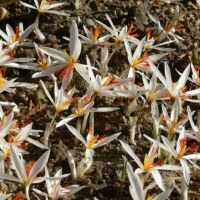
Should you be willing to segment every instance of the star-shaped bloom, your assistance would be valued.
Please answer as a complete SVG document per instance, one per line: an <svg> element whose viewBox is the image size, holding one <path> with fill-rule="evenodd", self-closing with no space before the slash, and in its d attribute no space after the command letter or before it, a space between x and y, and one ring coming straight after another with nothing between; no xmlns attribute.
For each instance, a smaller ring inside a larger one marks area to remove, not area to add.
<svg viewBox="0 0 200 200"><path fill-rule="evenodd" d="M164 125L160 125L159 127L163 130L167 131L169 135L169 138L173 138L174 134L181 131L181 130L187 121L189 120L188 115L184 115L180 116L179 113L179 107L178 100L175 100L175 101L171 107L171 113L169 117L166 107L163 105L162 104L162 109L163 117L161 117L161 121L164 120L162 121L166 122L166 126Z"/></svg>
<svg viewBox="0 0 200 200"><path fill-rule="evenodd" d="M95 21L106 29L110 34L106 36L105 37L105 38L109 37L113 37L114 38L116 43L123 42L126 37L127 37L128 33L127 34L128 29L127 26L123 27L120 32L116 27L115 27L109 15L106 14L106 17L109 22L111 26L111 28L107 26L107 25L103 23L98 20L95 20Z"/></svg>
<svg viewBox="0 0 200 200"><path fill-rule="evenodd" d="M116 139L121 133L117 133L107 137L104 136L102 137L96 134L94 134L94 131L92 127L91 129L87 135L86 140L78 130L71 126L66 123L67 124L65 124L72 134L79 140L83 143L86 149L84 158L82 159L76 168L74 160L70 152L68 152L68 161L70 166L71 172L72 170L72 175L74 179L81 178L84 174L91 166L93 162L94 152L95 149L107 144Z"/></svg>
<svg viewBox="0 0 200 200"><path fill-rule="evenodd" d="M36 10L40 13L48 13L61 15L66 16L70 16L66 13L65 13L62 11L52 10L55 8L66 4L64 3L55 3L49 2L46 0L42 0L40 4L39 4L38 0L34 0L35 6L31 5L21 1L20 2L22 5L28 8Z"/></svg>
<svg viewBox="0 0 200 200"><path fill-rule="evenodd" d="M190 176L190 172L189 161L194 167L198 166L192 161L195 160L199 160L200 158L200 153L196 153L193 151L196 151L196 145L192 145L188 146L188 140L186 137L185 128L183 127L181 131L175 147L174 146L174 142L170 142L166 137L162 136L161 136L163 143L159 143L159 147L170 153L173 157L175 159L179 161L182 167L183 173L184 179L185 177L185 181L189 186ZM146 135L144 136L149 140L154 143L156 141ZM195 153L188 154L186 154L190 152L194 152Z"/></svg>
<svg viewBox="0 0 200 200"><path fill-rule="evenodd" d="M137 155L136 155L128 144L122 141L119 142L123 145L122 146L126 151L133 159L137 164L140 167L138 168L137 168L135 172L138 174L147 173L152 175L155 181L160 188L164 191L166 190L164 183L164 182L159 171L160 170L179 170L183 169L179 166L166 164L165 164L160 160L155 161L158 156L157 151L158 153L158 143L160 142L156 141L154 142L149 151L148 154L145 154L144 160L143 164L140 160Z"/></svg>
<svg viewBox="0 0 200 200"><path fill-rule="evenodd" d="M89 29L84 25L83 28L86 34L86 36L79 34L80 38L81 38L83 43L91 45L100 45L107 41L110 36L111 35L107 35L100 37L100 35L101 35L103 31L103 26L101 25L96 26L98 27L93 27Z"/></svg>
<svg viewBox="0 0 200 200"><path fill-rule="evenodd" d="M68 80L64 79L63 83L64 84L65 81L68 82L68 84L63 87L63 85L62 85L60 89L58 87L57 81L54 81L54 101L50 94L45 85L42 81L40 81L45 92L45 93L53 105L54 105L56 113L59 114L61 111L66 110L67 110L69 106L70 106L73 101L72 95L73 96L75 89L76 88L73 88L67 92L65 91L69 83L69 82Z"/></svg>
<svg viewBox="0 0 200 200"><path fill-rule="evenodd" d="M94 134L93 131L89 132L85 140L82 135L78 130L71 126L67 124L65 124L72 134L75 136L83 143L86 148L85 157L88 158L92 158L94 154L94 149L95 149L109 143L118 137L121 133L117 133L112 135L108 137L105 137L101 138L101 136L97 135Z"/></svg>
<svg viewBox="0 0 200 200"><path fill-rule="evenodd" d="M38 174L43 170L47 163L49 156L50 152L49 150L44 153L36 162L32 162L28 163L25 165L25 163L21 155L20 157L14 147L11 146L11 160L12 166L16 173L17 177L14 176L9 174L3 173L5 174L0 174L0 177L3 179L9 180L11 181L18 182L24 185L27 199L30 200L29 193L29 189L31 184L34 183L38 183L44 180L44 178L42 177L37 177Z"/></svg>
<svg viewBox="0 0 200 200"><path fill-rule="evenodd" d="M200 94L200 88L192 90L187 91L186 82L187 82L190 71L190 64L187 66L181 75L178 81L174 83L172 79L171 72L169 67L167 63L165 61L165 78L163 75L158 69L152 62L149 62L151 66L152 71L156 74L158 78L168 90L169 94L168 94L162 97L168 97L168 99L174 98L175 99L179 99L180 103L181 102L180 106L182 106L182 101L187 101L199 103L200 101L197 99L192 99L193 96L196 96Z"/></svg>
<svg viewBox="0 0 200 200"><path fill-rule="evenodd" d="M64 178L69 176L71 174L62 174L62 169L58 170L54 176L55 177L50 177L49 174L47 167L45 165L45 173L47 193L44 192L40 190L34 188L33 191L40 195L50 199L57 200L57 199L65 197L66 198L70 198L76 193L85 187L85 186L74 185L70 185L66 187L62 187L61 184L61 180Z"/></svg>
<svg viewBox="0 0 200 200"><path fill-rule="evenodd" d="M131 195L133 200L144 200L148 199L157 200L163 200L167 199L171 192L172 192L173 188L169 189L166 190L158 195L154 196L150 196L146 197L148 195L146 195L144 187L140 177L139 177L138 173L134 172L129 162L127 162L127 173L130 184L129 189Z"/></svg>
<svg viewBox="0 0 200 200"><path fill-rule="evenodd" d="M16 26L15 32L13 29L8 23L6 26L6 33L1 30L0 31L0 35L5 41L2 42L6 44L6 45L10 45L17 42L17 44L28 46L32 46L32 43L30 43L24 42L24 41L33 30L35 26L35 24L30 25L26 30L24 30L23 23L19 23L19 26Z"/></svg>
<svg viewBox="0 0 200 200"><path fill-rule="evenodd" d="M178 28L180 27L178 23L177 22L178 18L179 20L180 14L178 11L178 9L175 10L177 11L175 11L173 19L171 21L167 21L165 27L163 27L160 23L160 21L150 14L148 12L148 15L150 18L158 27L157 26L158 32L158 40L161 41L165 39L167 37L170 41L170 37L171 37L175 40L177 44L183 47L182 41L184 40L184 39L175 33Z"/></svg>
<svg viewBox="0 0 200 200"><path fill-rule="evenodd" d="M159 54L150 55L146 52L143 52L143 50L145 43L145 38L143 38L139 43L133 54L129 43L125 38L124 42L126 50L128 55L128 59L130 66L130 68L129 73L133 73L130 71L136 70L134 69L140 70L146 72L152 72L152 70L150 67L149 61L154 62L156 62L166 55L166 54L163 53Z"/></svg>
<svg viewBox="0 0 200 200"><path fill-rule="evenodd" d="M124 84L127 82L128 82L132 79L129 78L125 79L121 79L121 78L114 75L109 75L105 77L102 78L100 75L95 75L91 65L90 61L88 57L86 57L88 71L86 76L84 75L83 74L83 78L87 81L89 85L88 90L92 90L90 91L94 94L92 95L105 96L120 96L120 93L116 91L113 90L114 88Z"/></svg>
<svg viewBox="0 0 200 200"><path fill-rule="evenodd" d="M141 73L144 85L143 90L144 88L144 93L146 97L146 101L147 103L151 103L158 100L162 100L164 99L163 96L168 93L168 92L167 88L163 87L163 85L159 83L157 83L157 77L155 73L152 76L149 82L148 83L148 79L147 76L143 73Z"/></svg>
<svg viewBox="0 0 200 200"><path fill-rule="evenodd" d="M55 64L50 67L50 66L46 69L40 72L35 73L32 77L34 78L38 77L49 76L54 73L57 72L62 76L66 75L72 77L74 68L75 68L78 73L82 76L82 74L85 74L86 69L86 65L85 65L78 63L78 59L80 55L81 51L81 42L78 36L78 30L77 25L75 21L73 21L72 24L70 34L70 38L69 47L70 51L69 55L65 50L64 52L53 48L43 47L40 48L41 51L49 56L50 56L55 59Z"/></svg>

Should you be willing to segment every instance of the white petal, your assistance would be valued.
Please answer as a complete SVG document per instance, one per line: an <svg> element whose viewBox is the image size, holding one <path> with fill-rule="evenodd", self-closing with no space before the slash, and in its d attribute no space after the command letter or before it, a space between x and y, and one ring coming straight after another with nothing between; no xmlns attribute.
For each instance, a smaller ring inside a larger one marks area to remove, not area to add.
<svg viewBox="0 0 200 200"><path fill-rule="evenodd" d="M97 142L96 145L95 143L93 147L94 149L109 143L118 137L121 133L117 133L112 135L108 137L107 137L99 142Z"/></svg>
<svg viewBox="0 0 200 200"><path fill-rule="evenodd" d="M71 126L66 123L65 124L72 134L78 138L86 147L87 143L86 141L78 130Z"/></svg>
<svg viewBox="0 0 200 200"><path fill-rule="evenodd" d="M49 150L45 152L34 164L28 176L28 182L31 183L37 175L40 171L41 172L46 165L48 161L50 152L50 150Z"/></svg>
<svg viewBox="0 0 200 200"><path fill-rule="evenodd" d="M171 193L173 189L173 188L169 189L168 189L155 197L153 200L166 200L169 196Z"/></svg>
<svg viewBox="0 0 200 200"><path fill-rule="evenodd" d="M179 90L184 87L187 81L187 79L189 75L190 70L190 66L188 66L184 71L178 81L178 84L176 85L176 89Z"/></svg>
<svg viewBox="0 0 200 200"><path fill-rule="evenodd" d="M44 84L42 80L40 80L40 81L45 92L45 93L53 105L55 106L55 103L49 92Z"/></svg>
<svg viewBox="0 0 200 200"><path fill-rule="evenodd" d="M177 156L177 153L172 145L166 137L162 136L161 137L162 139L164 144L166 147L168 152L169 152L174 156L172 157L177 158L178 154Z"/></svg>
<svg viewBox="0 0 200 200"><path fill-rule="evenodd" d="M81 52L81 42L79 38L78 37L78 30L76 22L73 19L70 33L70 41L69 45L70 51L70 56L71 56L75 59L77 60Z"/></svg>
<svg viewBox="0 0 200 200"><path fill-rule="evenodd" d="M20 182L20 180L13 176L9 174L0 174L0 178L3 179L16 182Z"/></svg>
<svg viewBox="0 0 200 200"><path fill-rule="evenodd" d="M190 170L186 160L182 159L180 159L180 162L183 168L183 175L187 184L189 185L190 179Z"/></svg>
<svg viewBox="0 0 200 200"><path fill-rule="evenodd" d="M130 146L126 143L120 140L120 142L122 145L122 146L126 151L134 160L141 169L143 169L143 164L142 163L137 156L133 151Z"/></svg>
<svg viewBox="0 0 200 200"><path fill-rule="evenodd" d="M145 200L143 188L141 181L139 177L136 173L134 173L132 168L129 162L127 162L127 173L131 186L130 190L133 190L131 191L132 197L135 200Z"/></svg>
<svg viewBox="0 0 200 200"><path fill-rule="evenodd" d="M62 120L56 124L56 128L61 126L67 123L73 119L77 117L77 115L73 114L71 115L70 115L66 118Z"/></svg>
<svg viewBox="0 0 200 200"><path fill-rule="evenodd" d="M18 151L11 145L10 147L11 153L11 157L12 165L14 168L16 172L18 177L21 182L22 183L26 182L27 178L26 170L25 169L23 159L20 159L18 155L17 156Z"/></svg>
<svg viewBox="0 0 200 200"><path fill-rule="evenodd" d="M154 169L153 169L151 170L150 171L150 172L152 175L155 181L160 188L161 190L165 191L166 190L163 179L162 178L158 170Z"/></svg>
<svg viewBox="0 0 200 200"><path fill-rule="evenodd" d="M33 6L28 4L21 1L20 2L23 6L33 9L37 10L35 9L37 8Z"/></svg>

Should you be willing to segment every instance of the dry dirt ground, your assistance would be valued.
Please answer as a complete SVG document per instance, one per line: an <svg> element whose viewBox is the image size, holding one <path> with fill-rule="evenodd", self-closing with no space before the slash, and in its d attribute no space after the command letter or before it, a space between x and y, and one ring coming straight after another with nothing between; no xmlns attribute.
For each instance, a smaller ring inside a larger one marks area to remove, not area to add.
<svg viewBox="0 0 200 200"><path fill-rule="evenodd" d="M40 27L47 39L43 45L47 47L51 47L62 50L66 49L68 52L68 42L61 37L65 36L69 36L69 31L72 19L79 20L78 28L83 35L82 25L92 26L95 19L107 23L105 14L109 14L115 25L119 27L133 23L136 27L140 40L145 34L145 29L154 25L147 15L147 11L157 16L162 24L173 18L174 9L178 4L181 15L179 23L181 24L178 34L186 40L184 42L185 48L181 48L175 44L172 46L178 50L165 57L170 62L174 75L174 79L178 78L175 68L181 71L188 65L193 43L196 42L200 45L200 10L197 10L196 1L192 0L177 2L168 4L161 0L135 1L137 0L104 0L100 1L96 0L80 0L80 4L78 9L75 8L73 0L68 0L61 9L69 13L69 17L65 17L49 14L44 14L41 18ZM96 198L106 200L127 200L131 199L128 188L129 184L127 177L122 183L117 173L124 170L122 156L126 154L122 150L120 143L116 140L110 144L98 149L95 153L94 163L90 170L86 173L84 179L74 182L69 178L61 183L64 185L73 184L87 185L88 186L75 195L77 199L83 200ZM49 116L53 115L53 109L44 93L40 85L37 91L31 91L22 89L18 89L15 95L8 94L0 96L0 100L14 99L21 109L21 113L18 117L23 124L23 120L32 120L35 128L45 130L45 124L50 121ZM48 166L50 173L54 174L58 169L62 168L64 173L71 173L67 161L67 149L71 150L77 161L84 155L84 147L80 143L75 147L73 142L74 138L64 126L56 129L50 138L50 144L51 152ZM107 114L95 114L95 132L102 134L112 134L118 132L122 132L120 139L125 141L129 141L129 126L124 123L128 101L125 99L117 99L110 101L104 98L98 98L95 103L98 106L118 106L121 110ZM17 26L19 22L23 22L25 28L34 22L37 13L24 7L17 1L6 6L9 12L9 17L0 22L0 28L4 30L7 23L13 27ZM127 58L124 51L120 51L115 53L109 65L111 72L119 75L127 66ZM6 73L8 77L14 77L18 76L20 81L39 83L39 79L31 79L32 71L7 69ZM149 144L138 131L136 138L136 145L131 145L134 150L139 157L143 157L145 153L149 151ZM189 193L190 199L199 199L200 191L200 177L192 177ZM151 121L147 117L143 119L142 114L138 124L141 128L140 133L150 134ZM36 55L34 50L30 48L23 48L16 53L20 57L24 56L35 57ZM34 106L40 106L40 111L36 111L30 115L25 119L22 116L28 112L28 104L32 99ZM88 46L84 46L80 58L80 63L85 63L85 57L87 53L90 57L94 56L91 50ZM31 160L40 156L44 152L41 150L35 150L35 147L30 147L31 154L25 158ZM180 193L179 182L177 182L177 186L173 191L170 199L180 199ZM23 190L20 186L13 183L7 182L10 191L14 192ZM85 89L80 77L77 77L76 83L76 87L84 94ZM28 39L39 44L41 43L32 32ZM52 81L46 77L42 79L47 85L48 83L52 93ZM63 116L67 116L70 112L63 112ZM26 3L33 3L33 0L27 0ZM196 104L193 108L200 109ZM144 2L148 2L146 8ZM41 186L34 185L36 188Z"/></svg>

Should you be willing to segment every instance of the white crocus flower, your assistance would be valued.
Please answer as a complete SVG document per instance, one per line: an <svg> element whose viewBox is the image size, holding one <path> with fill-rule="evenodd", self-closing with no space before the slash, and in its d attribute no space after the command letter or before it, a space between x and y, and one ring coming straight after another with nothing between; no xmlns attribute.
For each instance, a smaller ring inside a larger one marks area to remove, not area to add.
<svg viewBox="0 0 200 200"><path fill-rule="evenodd" d="M65 76L64 77L62 83L62 85L59 90L57 82L58 81L54 80L54 100L51 96L48 90L45 85L42 81L40 81L45 92L45 93L53 105L55 109L55 113L51 120L51 122L47 127L44 134L44 144L47 145L48 145L49 136L52 132L54 128L56 118L62 111L67 110L74 100L72 97L74 93L75 89L76 88L73 88L67 92L66 91L71 79L71 77Z"/></svg>
<svg viewBox="0 0 200 200"><path fill-rule="evenodd" d="M8 137L8 142L5 144L3 146L3 143L1 148L6 148L8 150L10 149L10 145L14 146L22 152L25 150L23 149L24 147L26 151L26 146L23 146L22 142L28 142L38 147L46 149L46 146L45 146L36 140L30 137L32 131L32 124L29 124L24 127L20 129L13 127L5 135L1 135L1 137L9 136ZM34 131L34 135L35 134L38 132ZM12 122L16 124L16 121L14 121Z"/></svg>
<svg viewBox="0 0 200 200"><path fill-rule="evenodd" d="M64 86L66 87L61 86L59 90L58 86L57 81L54 81L54 99L52 98L43 81L40 81L45 92L45 93L51 102L54 106L56 112L58 115L61 111L66 110L68 109L71 104L73 100L72 96L73 96L75 89L76 88L73 88L67 92L65 91L68 85L68 84ZM69 84L69 81L65 79L63 80L67 81ZM64 81L63 82L64 84Z"/></svg>
<svg viewBox="0 0 200 200"><path fill-rule="evenodd" d="M147 103L151 103L158 100L162 100L164 99L163 96L168 93L168 91L165 87L164 88L162 84L157 83L157 78L156 74L153 74L149 82L148 83L148 79L147 76L143 73L142 72L142 77L144 85L144 93L146 97L146 101Z"/></svg>
<svg viewBox="0 0 200 200"><path fill-rule="evenodd" d="M163 104L162 106L163 120L166 121L166 126L162 125L159 126L161 129L168 132L169 136L168 138L172 138L173 137L175 133L180 132L183 127L188 120L189 120L188 115L185 115L180 118L179 111L178 99L177 101L176 99L171 108L171 113L169 117L166 107Z"/></svg>
<svg viewBox="0 0 200 200"><path fill-rule="evenodd" d="M9 174L0 174L0 178L16 182L18 182L24 185L27 199L30 200L29 193L29 189L31 184L34 183L38 183L44 180L44 177L37 177L38 174L43 170L47 163L49 156L50 152L49 150L44 153L36 162L27 164L25 167L23 157L18 155L16 150L15 148L11 146L11 160L12 166L15 170L17 177L14 176Z"/></svg>
<svg viewBox="0 0 200 200"><path fill-rule="evenodd" d="M147 196L145 193L143 186L143 184L140 177L139 177L138 173L134 172L129 162L127 162L127 173L130 184L129 189L131 195L133 200L149 200L147 199L156 200L163 200L167 199L171 192L172 192L173 188L165 190L165 191L154 197L152 196Z"/></svg>
<svg viewBox="0 0 200 200"><path fill-rule="evenodd" d="M24 30L23 23L19 23L19 26L17 26L15 32L13 29L8 23L6 26L6 33L4 33L1 29L0 32L0 36L6 41L4 42L6 45L10 45L16 42L17 42L17 44L28 46L33 46L32 43L28 43L23 41L28 37L28 36L34 28L35 26L35 24L30 25L26 30Z"/></svg>
<svg viewBox="0 0 200 200"><path fill-rule="evenodd" d="M86 148L85 155L85 157L90 159L91 158L94 156L94 149L95 149L109 143L118 137L121 133L117 133L112 135L108 137L102 138L98 135L93 134L93 131L89 132L85 140L82 135L78 130L71 126L67 124L65 124L72 134L76 137L83 143Z"/></svg>
<svg viewBox="0 0 200 200"><path fill-rule="evenodd" d="M143 38L139 43L136 48L133 54L129 43L125 38L124 43L128 55L128 59L130 66L129 74L136 69L146 72L152 72L152 70L150 67L149 61L153 62L157 62L160 59L166 55L166 54L163 53L159 54L150 55L146 52L143 53L143 49L145 44L145 38Z"/></svg>
<svg viewBox="0 0 200 200"><path fill-rule="evenodd" d="M174 51L176 49L161 47L167 44L173 43L175 41L169 41L171 40L164 42L160 42L162 43L157 42L157 37L153 37L152 34L152 30L151 27L148 31L147 29L146 41L145 39L144 49L149 51L149 50L153 49L161 51L170 52L170 51Z"/></svg>
<svg viewBox="0 0 200 200"><path fill-rule="evenodd" d="M157 154L159 142L157 141L154 142L149 151L148 154L145 154L144 161L144 163L141 162L137 155L136 155L128 144L122 141L119 142L123 145L122 146L126 151L133 159L139 167L140 168L137 168L135 172L139 174L145 174L145 178L146 178L151 174L153 177L158 186L164 191L166 190L164 183L164 182L159 171L160 170L181 170L183 169L179 166L174 165L164 164L158 160L158 161L155 162L155 158L159 155Z"/></svg>
<svg viewBox="0 0 200 200"><path fill-rule="evenodd" d="M2 66L18 68L24 68L19 66L20 65L24 66L23 65L22 63L27 62L29 62L34 60L36 59L28 58L14 58L14 51L16 47L18 44L18 42L17 41L5 47L2 40L0 40L0 65ZM17 63L19 62L20 64Z"/></svg>
<svg viewBox="0 0 200 200"><path fill-rule="evenodd" d="M35 73L32 77L35 78L37 78L45 76L49 76L54 73L61 70L63 71L60 73L62 76L67 75L71 77L72 77L74 68L75 68L78 73L82 76L82 74L85 74L86 70L86 65L81 65L83 64L78 63L78 59L80 55L81 51L81 42L79 38L78 37L78 30L77 25L75 21L73 21L72 24L70 32L70 38L69 47L70 51L69 55L66 51L62 51L51 48L45 47L41 47L40 49L41 51L49 56L50 56L56 60L56 64L40 72Z"/></svg>
<svg viewBox="0 0 200 200"><path fill-rule="evenodd" d="M200 153L186 154L189 151L195 151L194 146L188 147L187 144L187 140L184 126L181 131L178 139L176 143L176 147L174 147L174 143L170 142L166 137L162 136L161 136L163 143L159 143L159 147L170 153L174 158L175 159L179 161L182 167L183 173L183 175L187 184L189 184L190 178L190 170L189 166L188 161L196 167L197 165L192 161L195 160L199 160L200 158ZM152 142L155 142L155 140L145 135L146 138Z"/></svg>
<svg viewBox="0 0 200 200"><path fill-rule="evenodd" d="M158 40L161 41L165 39L167 37L170 41L170 37L171 37L175 40L178 45L183 46L182 42L181 41L185 40L184 39L175 33L177 26L177 20L178 20L180 16L180 12L179 14L177 7L173 18L171 21L167 21L166 26L164 27L160 24L159 20L154 17L150 14L148 12L148 15L153 22L159 27L157 27L158 31L158 34L160 34Z"/></svg>
<svg viewBox="0 0 200 200"><path fill-rule="evenodd" d="M125 41L124 40L127 36L127 30L128 32L127 26L123 27L120 32L116 27L115 27L109 15L106 14L106 17L109 22L111 26L111 28L109 27L105 24L97 20L95 20L98 24L102 25L110 34L106 36L105 37L105 38L111 36L109 37L114 37L116 43L121 42Z"/></svg>
<svg viewBox="0 0 200 200"><path fill-rule="evenodd" d="M57 123L56 127L59 127L78 117L81 117L92 112L110 112L120 109L116 107L104 107L94 108L94 100L92 98L92 92L89 87L89 89L84 96L79 99L76 107L73 113L64 119Z"/></svg>
<svg viewBox="0 0 200 200"><path fill-rule="evenodd" d="M85 152L85 156L81 161L77 167L76 169L73 158L70 152L68 154L68 160L74 179L82 177L86 171L90 168L93 162L94 151L95 149L105 145L116 139L121 133L117 133L110 136L101 138L99 135L95 135L93 132L93 130L89 132L86 138L86 140L79 131L73 127L67 124L65 124L72 134L83 143L86 149Z"/></svg>
<svg viewBox="0 0 200 200"><path fill-rule="evenodd" d="M70 185L66 187L62 187L61 184L61 180L64 178L69 176L71 174L62 174L62 169L58 170L54 176L55 177L50 177L49 174L47 167L45 165L45 173L47 193L44 192L34 188L33 191L38 194L45 197L46 199L50 198L52 200L57 200L64 197L67 198L71 198L73 195L74 194L84 188L85 186L74 185Z"/></svg>
<svg viewBox="0 0 200 200"><path fill-rule="evenodd" d="M62 11L54 10L54 8L56 8L65 4L66 3L53 3L49 2L46 0L42 0L40 4L39 4L38 0L34 0L35 6L31 5L21 1L20 2L22 5L28 8L33 9L38 11L38 13L37 17L35 21L35 29L34 31L37 36L40 40L42 42L44 42L46 39L42 32L40 31L39 26L39 19L40 15L44 13L55 14L65 16L69 16L68 14Z"/></svg>
<svg viewBox="0 0 200 200"><path fill-rule="evenodd" d="M15 82L15 81L17 78L12 79L8 81L4 76L3 72L0 69L0 93L4 92L5 91L15 93L15 89L12 88L17 87L23 87L31 89L35 89L39 86L36 84L21 82Z"/></svg>
<svg viewBox="0 0 200 200"><path fill-rule="evenodd" d="M188 91L187 92L186 82L187 82L190 71L190 64L188 65L181 75L181 76L178 81L174 83L171 76L171 72L169 67L167 63L165 61L165 78L155 65L151 62L149 62L151 66L152 71L156 74L158 78L164 85L168 90L169 92L170 93L165 96L162 97L168 97L168 99L175 98L175 99L179 99L179 104L180 108L182 105L182 101L187 101L199 103L200 101L200 100L196 99L192 99L193 96L196 96L200 94L200 88Z"/></svg>
<svg viewBox="0 0 200 200"><path fill-rule="evenodd" d="M122 79L114 75L110 75L102 78L100 75L95 75L91 65L90 61L88 57L86 57L87 63L88 72L86 76L84 74L83 77L88 83L89 85L89 90L91 90L93 94L94 95L111 97L120 96L121 94L125 95L122 93L120 94L119 92L111 90L131 80L130 78L126 79Z"/></svg>
<svg viewBox="0 0 200 200"><path fill-rule="evenodd" d="M28 8L36 10L40 13L48 13L61 15L66 16L67 16L69 15L61 11L53 10L52 9L66 4L64 3L50 3L46 0L42 0L40 4L39 4L38 0L34 0L35 6L31 5L21 1L20 2L22 5Z"/></svg>
<svg viewBox="0 0 200 200"><path fill-rule="evenodd" d="M52 60L50 56L46 56L41 50L39 46L35 43L33 43L38 57L37 63L32 63L32 62L27 63L27 65L21 65L14 67L16 68L20 68L29 70L38 71L42 71L52 67L57 64L56 63L56 62ZM50 75L49 76L54 80L56 80L56 77L52 74ZM32 77L37 78L37 75L35 74L32 75L34 76Z"/></svg>
<svg viewBox="0 0 200 200"><path fill-rule="evenodd" d="M79 34L79 36L82 40L83 43L91 45L100 45L107 41L110 36L111 35L102 36L104 37L99 37L103 31L103 29L102 25L98 25L98 26L94 28L90 28L90 30L85 26L83 26L83 28L86 34L86 36ZM64 39L67 39L65 36Z"/></svg>

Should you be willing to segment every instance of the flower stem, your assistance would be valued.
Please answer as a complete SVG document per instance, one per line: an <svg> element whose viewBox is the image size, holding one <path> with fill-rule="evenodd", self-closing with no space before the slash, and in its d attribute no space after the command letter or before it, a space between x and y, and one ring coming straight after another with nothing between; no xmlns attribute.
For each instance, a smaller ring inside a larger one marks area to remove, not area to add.
<svg viewBox="0 0 200 200"><path fill-rule="evenodd" d="M30 200L29 191L29 189L30 185L26 185L25 190L26 199L29 200Z"/></svg>
<svg viewBox="0 0 200 200"><path fill-rule="evenodd" d="M48 146L48 142L50 134L53 132L55 121L56 118L58 113L56 111L55 113L49 125L48 124L46 131L45 129L44 138L44 145Z"/></svg>

